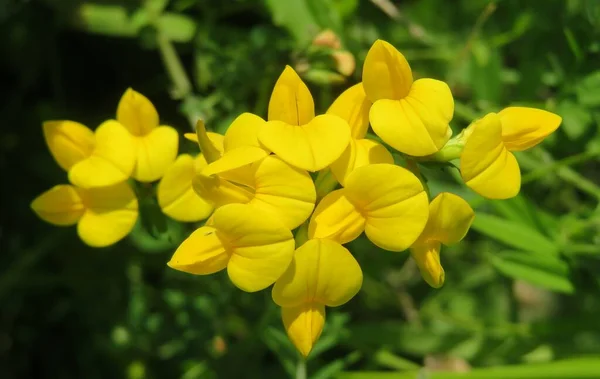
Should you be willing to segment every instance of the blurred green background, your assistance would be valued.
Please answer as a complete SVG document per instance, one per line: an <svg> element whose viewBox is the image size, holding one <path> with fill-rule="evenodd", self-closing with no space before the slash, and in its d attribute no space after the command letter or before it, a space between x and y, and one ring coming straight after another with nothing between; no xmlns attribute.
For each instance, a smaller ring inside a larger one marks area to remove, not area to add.
<svg viewBox="0 0 600 379"><path fill-rule="evenodd" d="M310 86L321 113L342 90L357 82L366 52L376 38L388 40L407 56L416 77L433 77L449 82L457 105L452 125L455 133L483 114L513 104L541 107L563 116L562 127L538 147L518 155L523 175L522 194L508 201L486 201L464 188L452 172L433 168L426 171L433 192L449 190L467 198L478 213L471 232L461 245L441 251L447 282L439 291L426 286L407 253L385 253L361 238L349 244L365 271L363 290L347 305L328 311L327 327L307 363L309 379L494 378L600 378L600 135L600 0L495 1L473 0L154 0L143 1L1 0L0 7L0 167L2 171L0 247L0 378L77 378L294 378L298 369L298 355L286 337L269 291L249 295L232 287L224 273L200 278L171 270L165 264L179 242L195 227L165 220L151 203L145 205L140 223L129 237L109 249L89 249L77 237L75 228L57 228L38 220L28 206L33 198L53 185L66 182L66 175L54 162L44 143L40 122L50 119L73 119L94 128L103 120L114 117L119 97L130 86L152 99L164 122L183 132L191 131L191 121L201 116L212 129L222 133L232 119L245 110L265 116L271 88L286 63L295 67ZM341 39L340 47L314 44L314 36L329 28ZM182 139L180 151L196 151L192 144Z"/></svg>

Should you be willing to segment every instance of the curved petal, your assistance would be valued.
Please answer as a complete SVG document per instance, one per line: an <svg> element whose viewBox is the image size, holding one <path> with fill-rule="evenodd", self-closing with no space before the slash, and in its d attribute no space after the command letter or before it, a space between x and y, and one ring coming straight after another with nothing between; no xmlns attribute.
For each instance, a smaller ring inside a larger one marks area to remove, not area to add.
<svg viewBox="0 0 600 379"><path fill-rule="evenodd" d="M81 191L81 196L86 207L86 211L83 215L78 224L78 233L81 239L87 244L94 247L102 247L114 244L129 234L133 228L138 218L138 202L134 192L126 182L123 182L112 186L92 188Z"/></svg>
<svg viewBox="0 0 600 379"><path fill-rule="evenodd" d="M84 125L77 122L66 120L61 120L57 121L48 121L43 123L43 129L45 140L52 155L61 168L67 171L74 165L92 154L95 146L95 140L94 133Z"/></svg>
<svg viewBox="0 0 600 379"><path fill-rule="evenodd" d="M207 176L197 173L192 181L192 186L195 192L202 198L217 208L227 204L236 203L247 203L254 197L254 193L253 189L237 185L217 175Z"/></svg>
<svg viewBox="0 0 600 379"><path fill-rule="evenodd" d="M272 291L272 296L275 303L283 307L293 307L305 303L317 303L332 307L343 305L356 295L362 286L363 275L359 264L349 251L337 242L325 239L311 239L297 249L292 262L286 271L276 283Z"/></svg>
<svg viewBox="0 0 600 379"><path fill-rule="evenodd" d="M150 100L140 93L129 87L122 96L117 108L117 121L124 125L128 129L130 133L136 136L142 136L150 132L159 125L159 116L154 106Z"/></svg>
<svg viewBox="0 0 600 379"><path fill-rule="evenodd" d="M79 162L73 166L69 172L69 180L74 184L82 188L90 188L95 187L108 186L125 181L131 176L135 163L135 158L134 143L131 136L125 127L116 121L109 120L102 123L95 132L96 146L91 156Z"/></svg>
<svg viewBox="0 0 600 379"><path fill-rule="evenodd" d="M270 153L261 148L253 146L242 146L229 150L225 153L220 158L213 162L203 169L202 174L208 176L236 169L251 164L264 158Z"/></svg>
<svg viewBox="0 0 600 379"><path fill-rule="evenodd" d="M507 107L498 113L502 127L502 137L505 147L510 151L521 151L533 147L539 143L558 128L562 121L561 117L553 113L540 109L524 107Z"/></svg>
<svg viewBox="0 0 600 379"><path fill-rule="evenodd" d="M146 135L135 137L135 142L136 164L132 174L133 178L141 182L151 182L160 179L164 174L168 167L172 165L177 155L178 149L178 136L177 132L174 128L166 126L161 126L154 129Z"/></svg>
<svg viewBox="0 0 600 379"><path fill-rule="evenodd" d="M337 115L346 121L350 127L351 131L351 137L355 139L361 139L365 137L369 124L369 111L372 103L367 98L362 83L358 83L344 91L332 104L327 111L327 114Z"/></svg>
<svg viewBox="0 0 600 379"><path fill-rule="evenodd" d="M374 164L355 169L347 178L344 190L347 197L365 218L365 233L372 242L383 249L394 251L400 251L404 250L414 243L425 227L429 213L429 203L423 187L418 178L409 171L401 167L391 164Z"/></svg>
<svg viewBox="0 0 600 379"><path fill-rule="evenodd" d="M377 40L370 48L364 61L362 77L364 89L367 97L373 103L378 100L383 99L399 100L405 97L408 93L413 83L412 71L405 57L393 46L387 42L382 40Z"/></svg>
<svg viewBox="0 0 600 379"><path fill-rule="evenodd" d="M76 224L84 213L85 208L77 188L70 185L57 185L40 195L31 203L31 207L38 216L43 220L49 223L60 226L67 226Z"/></svg>
<svg viewBox="0 0 600 379"><path fill-rule="evenodd" d="M462 178L469 187L482 196L492 199L506 199L516 196L519 192L521 179L519 166L514 155L507 150L502 141L502 129L499 116L494 113L490 113L480 120L476 121L472 126L473 130L466 143L460 158L461 172Z"/></svg>
<svg viewBox="0 0 600 379"><path fill-rule="evenodd" d="M447 192L443 192L434 198L429 205L429 218L426 226L419 240L433 240L438 241L446 245L454 244L462 240L468 231L475 217L474 211L466 201L457 195Z"/></svg>
<svg viewBox="0 0 600 379"><path fill-rule="evenodd" d="M356 239L364 230L365 226L365 219L355 206L345 195L346 191L343 188L329 193L319 202L310 220L308 232L309 238L321 239L319 238L329 239L344 244Z"/></svg>
<svg viewBox="0 0 600 379"><path fill-rule="evenodd" d="M251 146L255 147L262 148L258 141L258 134L260 130L266 123L266 121L260 117L251 113L247 112L243 113L234 120L225 133L224 142L224 147L225 151L229 151L241 147Z"/></svg>
<svg viewBox="0 0 600 379"><path fill-rule="evenodd" d="M429 241L422 243L418 243L410 247L411 255L416 262L423 278L432 288L440 288L443 284L445 280L445 273L440 261L440 242L436 241Z"/></svg>
<svg viewBox="0 0 600 379"><path fill-rule="evenodd" d="M176 160L170 168L165 173L158 185L157 192L157 197L159 205L163 212L170 217L178 221L189 222L199 221L207 218L213 212L213 206L204 200L193 190L192 181L196 173L195 168L196 163L193 157L186 154L181 154ZM206 165L205 161L201 156L197 158Z"/></svg>
<svg viewBox="0 0 600 379"><path fill-rule="evenodd" d="M286 307L282 308L282 320L288 336L294 345L304 357L308 356L314 345L319 338L323 329L325 318L325 309L323 305L312 303L305 303L295 307Z"/></svg>
<svg viewBox="0 0 600 379"><path fill-rule="evenodd" d="M221 153L219 154L223 154L224 150L224 136L220 134L212 132L207 132L207 134L214 147ZM184 133L184 138L185 138L190 141L194 142L198 144L199 142L198 137L196 133Z"/></svg>
<svg viewBox="0 0 600 379"><path fill-rule="evenodd" d="M173 269L197 275L206 275L215 273L226 268L232 253L226 247L220 237L220 234L214 226L203 226L196 230L185 240L179 246L170 260L167 265Z"/></svg>
<svg viewBox="0 0 600 379"><path fill-rule="evenodd" d="M394 164L394 159L390 152L382 145L375 141L367 139L362 139L358 140L351 140L349 145L339 159L334 162L330 167L333 174L340 184L344 185L345 179L354 169L371 164L380 163L385 163Z"/></svg>
<svg viewBox="0 0 600 379"><path fill-rule="evenodd" d="M350 141L350 131L346 122L338 116L332 115L321 115L316 117L306 125L298 126L292 125L279 121L268 121L259 134L259 140L263 145L292 166L309 171L318 171L328 166L341 156Z"/></svg>
<svg viewBox="0 0 600 379"><path fill-rule="evenodd" d="M314 104L312 96L308 88L291 66L286 66L275 85L269 102L268 111L268 121L279 121L296 126L307 124L314 118Z"/></svg>
<svg viewBox="0 0 600 379"><path fill-rule="evenodd" d="M291 231L276 219L255 206L242 204L230 204L220 208L215 211L213 222L218 231L222 234L224 242L231 250L231 256L228 266L228 274L232 282L239 288L248 292L253 292L261 290L273 284L287 269L293 258L295 243Z"/></svg>
<svg viewBox="0 0 600 379"><path fill-rule="evenodd" d="M415 81L407 96L401 100L381 100L374 103L370 111L370 122L375 133L385 142L400 152L414 156L423 156L433 154L443 147L452 135L449 123L453 116L454 104L451 92L446 83L432 79L420 79Z"/></svg>
<svg viewBox="0 0 600 379"><path fill-rule="evenodd" d="M255 179L255 194L250 204L262 209L276 217L289 229L293 229L301 225L310 215L313 210L316 199L316 191L313 181L307 172L294 168L272 154L254 165Z"/></svg>

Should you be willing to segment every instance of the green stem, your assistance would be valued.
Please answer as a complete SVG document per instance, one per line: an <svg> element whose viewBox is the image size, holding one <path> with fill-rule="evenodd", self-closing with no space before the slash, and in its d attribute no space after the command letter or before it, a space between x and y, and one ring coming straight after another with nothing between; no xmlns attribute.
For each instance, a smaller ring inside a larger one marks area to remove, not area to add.
<svg viewBox="0 0 600 379"><path fill-rule="evenodd" d="M163 34L159 32L157 38L159 49L162 57L163 63L173 84L173 95L175 99L180 99L184 98L190 94L192 90L192 86L179 57L171 41Z"/></svg>
<svg viewBox="0 0 600 379"><path fill-rule="evenodd" d="M298 362L296 366L296 372L295 379L307 379L307 372L306 361L303 357L299 357Z"/></svg>

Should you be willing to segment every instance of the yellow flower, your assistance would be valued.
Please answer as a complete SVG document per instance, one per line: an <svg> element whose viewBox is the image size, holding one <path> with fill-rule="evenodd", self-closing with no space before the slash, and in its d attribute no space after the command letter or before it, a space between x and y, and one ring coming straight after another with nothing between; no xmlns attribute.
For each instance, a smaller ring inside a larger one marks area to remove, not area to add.
<svg viewBox="0 0 600 379"><path fill-rule="evenodd" d="M375 133L385 142L400 152L413 156L425 156L435 153L444 146L451 136L449 123L453 116L454 104L451 92L446 83L432 79L419 79L413 82L412 71L404 56L390 44L378 39L370 49L365 59L362 78L366 96L373 103L369 116L371 125Z"/></svg>
<svg viewBox="0 0 600 379"><path fill-rule="evenodd" d="M377 142L365 138L369 124L369 111L372 103L367 99L362 84L358 83L345 91L337 98L326 113L336 115L347 121L351 132L351 138L350 143L346 149L342 154L330 167L332 173L338 182L343 185L346 177L356 168L376 163L386 163L393 164L394 160L392 156L384 146Z"/></svg>
<svg viewBox="0 0 600 379"><path fill-rule="evenodd" d="M410 248L411 255L416 261L422 276L427 283L434 288L438 288L443 285L445 278L445 274L440 262L440 252L441 244L448 245L457 243L463 239L470 227L475 216L474 212L467 202L458 196L444 191L434 198L429 205L429 218L423 231L417 240Z"/></svg>
<svg viewBox="0 0 600 379"><path fill-rule="evenodd" d="M68 172L69 181L78 187L87 188L113 185L128 179L134 169L135 161L132 139L126 129L120 124L113 120L106 121L99 126L94 133L84 125L74 121L59 120L57 121L48 121L43 124L44 137L51 153L58 164Z"/></svg>
<svg viewBox="0 0 600 379"><path fill-rule="evenodd" d="M175 160L178 149L178 132L170 126L159 126L159 116L153 104L143 95L129 88L124 93L118 105L117 112L117 121L127 128L133 140L133 148L135 159L135 166L131 176L139 182L151 182L160 179Z"/></svg>
<svg viewBox="0 0 600 379"><path fill-rule="evenodd" d="M31 206L38 216L45 221L58 226L68 226L77 224L77 230L80 237L85 243L93 247L103 247L116 243L130 233L138 217L138 202L133 191L125 181L111 186L85 189L70 185L58 185L47 191L38 197L32 202Z"/></svg>
<svg viewBox="0 0 600 379"><path fill-rule="evenodd" d="M347 302L358 293L361 287L363 278L361 269L358 263L349 251L337 242L323 239L314 239L306 242L295 251L293 261L285 272L275 284L272 290L272 296L275 303L282 307L282 317L285 328L289 337L300 352L305 358L309 354L320 335L325 321L325 306L334 307L342 305Z"/></svg>
<svg viewBox="0 0 600 379"><path fill-rule="evenodd" d="M248 138L260 132L261 123L257 120L258 116L251 117L247 114L239 117L236 121L244 116L245 120L233 124L225 135L223 143L224 147L222 156L208 136L201 121L197 127L197 139L205 157L213 161L194 177L193 188L200 196L217 208L230 203L239 203L250 204L265 211L281 221L288 229L294 229L304 222L311 214L316 200L316 192L314 184L310 176L306 171L295 168L274 155L270 155L263 149L257 146L256 138ZM250 131L242 132L243 128Z"/></svg>
<svg viewBox="0 0 600 379"><path fill-rule="evenodd" d="M204 155L200 154L195 157L188 154L181 154L171 166L169 167L160 181L157 188L157 195L158 203L163 212L170 217L176 220L186 222L193 222L203 220L210 216L214 209L212 205L204 199L199 196L193 188L193 180L207 165ZM223 152L223 135L208 132L208 136L218 151ZM197 142L197 138L195 134L185 134L185 137L193 141Z"/></svg>
<svg viewBox="0 0 600 379"><path fill-rule="evenodd" d="M366 235L375 245L390 251L402 251L409 247L421 233L427 221L428 215L428 199L421 182L409 171L401 167L390 164L372 164L355 169L346 179L344 188L329 193L318 204L310 220L308 234L309 238L326 238L344 244L355 239L364 231Z"/></svg>
<svg viewBox="0 0 600 379"><path fill-rule="evenodd" d="M268 121L257 136L261 144L292 166L309 171L318 171L328 166L341 156L349 142L350 138L349 128L344 120L332 114L320 115L315 117L314 104L310 91L297 74L290 66L286 67L276 83L270 99L268 113Z"/></svg>
<svg viewBox="0 0 600 379"><path fill-rule="evenodd" d="M291 231L278 220L255 206L244 204L229 204L217 209L211 218L210 226L203 226L191 234L179 247L168 264L171 268L197 275L208 275L222 270L226 268L229 276L234 285L247 292L259 291L273 284L285 271L293 258L294 240Z"/></svg>
<svg viewBox="0 0 600 379"><path fill-rule="evenodd" d="M473 123L467 130L468 136L460 158L461 174L464 181L471 189L485 197L493 199L506 199L516 196L520 190L521 178L519 165L511 151L520 151L533 147L558 128L562 120L560 116L540 109L520 107L508 107L497 114L491 113Z"/></svg>

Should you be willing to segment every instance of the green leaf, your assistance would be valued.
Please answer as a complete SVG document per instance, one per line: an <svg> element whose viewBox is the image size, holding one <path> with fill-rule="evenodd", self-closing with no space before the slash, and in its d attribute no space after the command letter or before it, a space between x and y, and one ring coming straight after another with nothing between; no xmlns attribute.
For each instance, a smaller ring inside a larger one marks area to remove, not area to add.
<svg viewBox="0 0 600 379"><path fill-rule="evenodd" d="M559 251L558 246L534 229L526 225L487 214L478 213L473 223L472 228L481 233L497 240L509 246L519 249L549 255L558 255Z"/></svg>
<svg viewBox="0 0 600 379"><path fill-rule="evenodd" d="M266 4L272 15L274 24L286 28L300 45L308 45L314 36L320 30L317 20L311 12L309 5L306 0L288 0L284 1L278 0L265 0Z"/></svg>
<svg viewBox="0 0 600 379"><path fill-rule="evenodd" d="M558 257L545 254L534 253L518 251L505 251L490 256L491 262L499 271L508 276L517 279L521 279L533 284L541 286L558 292L571 293L575 290L569 278L570 274L568 264Z"/></svg>
<svg viewBox="0 0 600 379"><path fill-rule="evenodd" d="M579 103L585 106L595 107L596 106L600 106L600 69L590 74L581 80L578 84L576 88L576 92Z"/></svg>
<svg viewBox="0 0 600 379"><path fill-rule="evenodd" d="M103 5L91 3L83 3L78 9L77 16L75 20L75 25L89 33L121 37L133 37L137 35L138 29L130 19L127 10L124 6L114 5Z"/></svg>
<svg viewBox="0 0 600 379"><path fill-rule="evenodd" d="M192 40L196 31L196 22L191 18L182 14L172 13L164 13L158 20L158 28L171 41L184 43Z"/></svg>

